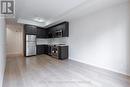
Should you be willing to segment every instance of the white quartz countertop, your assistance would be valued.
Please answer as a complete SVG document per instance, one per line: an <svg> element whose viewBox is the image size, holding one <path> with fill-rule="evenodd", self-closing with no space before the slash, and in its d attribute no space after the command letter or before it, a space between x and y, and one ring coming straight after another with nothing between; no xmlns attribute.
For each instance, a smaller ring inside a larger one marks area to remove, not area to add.
<svg viewBox="0 0 130 87"><path fill-rule="evenodd" d="M55 46L53 45L60 46L69 46L65 44L36 44L39 45L46 45Z"/></svg>

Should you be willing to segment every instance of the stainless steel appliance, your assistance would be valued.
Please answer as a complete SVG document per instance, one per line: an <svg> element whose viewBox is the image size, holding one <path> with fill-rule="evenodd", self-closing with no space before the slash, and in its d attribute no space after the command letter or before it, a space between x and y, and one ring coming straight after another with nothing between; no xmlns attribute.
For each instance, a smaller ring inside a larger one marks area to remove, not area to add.
<svg viewBox="0 0 130 87"><path fill-rule="evenodd" d="M63 31L61 30L57 30L55 33L55 37L62 37Z"/></svg>
<svg viewBox="0 0 130 87"><path fill-rule="evenodd" d="M26 35L26 56L31 56L36 55L36 35Z"/></svg>
<svg viewBox="0 0 130 87"><path fill-rule="evenodd" d="M57 58L58 58L59 50L58 46L55 45L51 47L51 53L52 57Z"/></svg>

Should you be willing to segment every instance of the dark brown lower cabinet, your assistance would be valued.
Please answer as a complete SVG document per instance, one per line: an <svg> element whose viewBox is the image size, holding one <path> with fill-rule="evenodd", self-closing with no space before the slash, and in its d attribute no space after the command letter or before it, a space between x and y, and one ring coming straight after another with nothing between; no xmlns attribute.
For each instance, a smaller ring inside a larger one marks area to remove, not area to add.
<svg viewBox="0 0 130 87"><path fill-rule="evenodd" d="M48 54L48 45L37 45L37 55L46 54Z"/></svg>
<svg viewBox="0 0 130 87"><path fill-rule="evenodd" d="M51 55L52 57L63 60L64 59L68 59L68 46L52 46Z"/></svg>
<svg viewBox="0 0 130 87"><path fill-rule="evenodd" d="M55 58L63 60L64 59L68 59L68 46L63 46L49 45L37 45L37 55L46 54Z"/></svg>
<svg viewBox="0 0 130 87"><path fill-rule="evenodd" d="M65 59L68 59L68 46L59 46L59 59L63 59L61 60Z"/></svg>
<svg viewBox="0 0 130 87"><path fill-rule="evenodd" d="M44 45L37 45L37 55L45 54L44 53Z"/></svg>

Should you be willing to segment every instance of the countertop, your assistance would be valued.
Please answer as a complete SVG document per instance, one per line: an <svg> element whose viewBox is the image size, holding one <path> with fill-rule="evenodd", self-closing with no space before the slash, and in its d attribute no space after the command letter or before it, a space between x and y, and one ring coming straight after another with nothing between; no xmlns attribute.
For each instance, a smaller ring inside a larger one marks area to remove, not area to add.
<svg viewBox="0 0 130 87"><path fill-rule="evenodd" d="M55 46L53 45L58 46L69 46L65 44L36 44L39 45L44 45Z"/></svg>

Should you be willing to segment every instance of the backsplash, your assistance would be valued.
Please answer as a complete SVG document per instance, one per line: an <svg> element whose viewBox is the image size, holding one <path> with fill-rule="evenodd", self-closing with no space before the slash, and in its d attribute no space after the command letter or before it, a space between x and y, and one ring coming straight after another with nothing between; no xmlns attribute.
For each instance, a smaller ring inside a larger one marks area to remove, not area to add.
<svg viewBox="0 0 130 87"><path fill-rule="evenodd" d="M61 38L51 38L49 41L50 44L67 44L68 40L67 42L68 38L69 37L63 37Z"/></svg>
<svg viewBox="0 0 130 87"><path fill-rule="evenodd" d="M68 40L68 37L62 37L60 38L55 38L43 39L37 39L37 43L38 45L41 44L66 44L67 46L68 42L67 44Z"/></svg>
<svg viewBox="0 0 130 87"><path fill-rule="evenodd" d="M37 39L37 45L44 44L49 44L49 39Z"/></svg>

